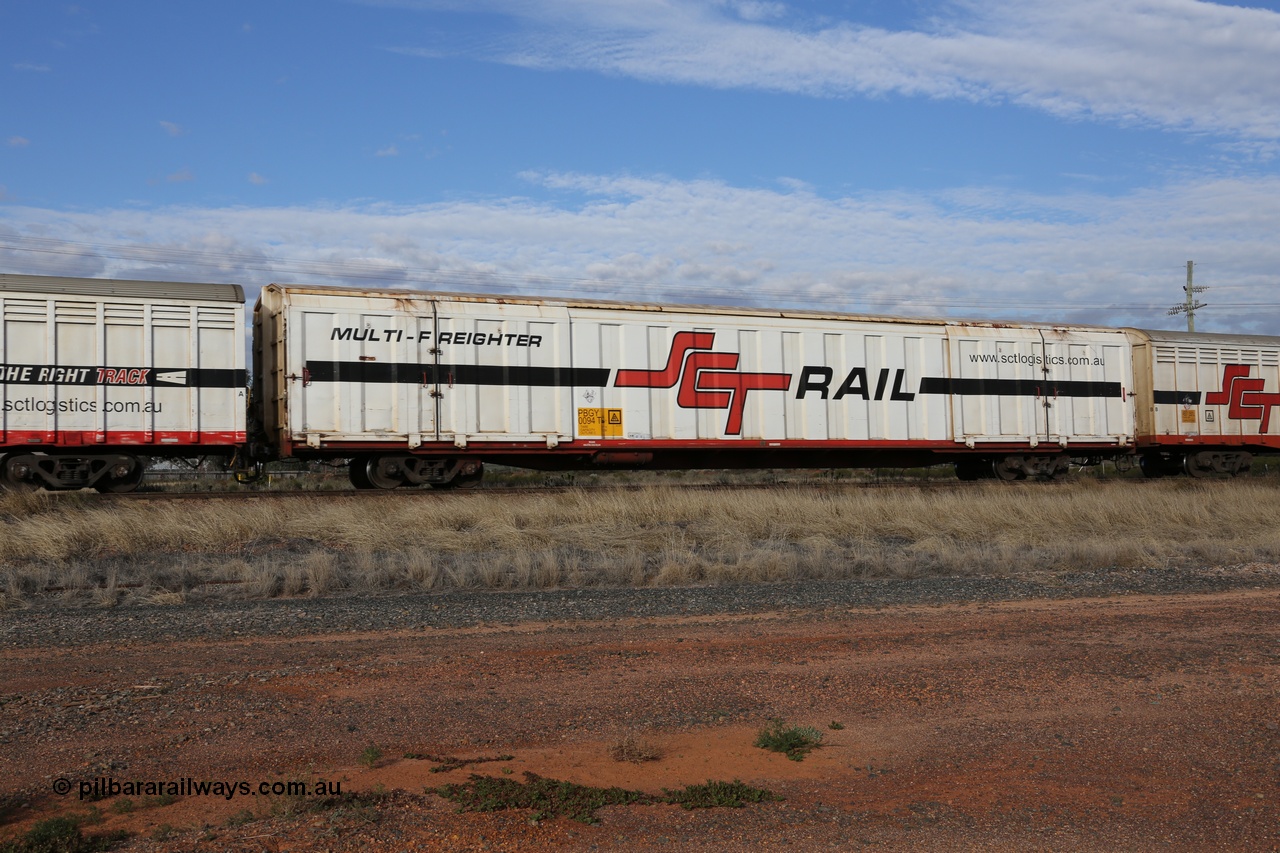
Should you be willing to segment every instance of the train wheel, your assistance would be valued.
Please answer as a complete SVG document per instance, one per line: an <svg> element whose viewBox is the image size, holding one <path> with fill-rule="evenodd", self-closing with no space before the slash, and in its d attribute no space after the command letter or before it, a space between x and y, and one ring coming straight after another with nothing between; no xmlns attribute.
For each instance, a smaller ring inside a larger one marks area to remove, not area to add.
<svg viewBox="0 0 1280 853"><path fill-rule="evenodd" d="M360 456L352 458L349 462L348 469L349 477L354 487L359 490L366 490L374 488L373 484L369 479L367 472L367 467L370 460L368 457Z"/></svg>
<svg viewBox="0 0 1280 853"><path fill-rule="evenodd" d="M1009 482L1026 479L1026 473L1023 466L1021 457L1010 456L994 460L992 468L995 477L1003 481Z"/></svg>
<svg viewBox="0 0 1280 853"><path fill-rule="evenodd" d="M97 491L105 493L127 493L136 490L143 480L145 471L144 467L140 461L133 457L128 457L128 461L121 460L114 465L108 476L94 485Z"/></svg>
<svg viewBox="0 0 1280 853"><path fill-rule="evenodd" d="M365 470L368 480L373 488L388 490L397 488L405 483L404 470L398 458L391 456L375 457L369 457Z"/></svg>
<svg viewBox="0 0 1280 853"><path fill-rule="evenodd" d="M0 489L18 492L27 492L36 490L38 486L37 482L22 476L21 466L12 466L9 460L0 458Z"/></svg>
<svg viewBox="0 0 1280 853"><path fill-rule="evenodd" d="M1207 453L1196 453L1187 455L1183 461L1183 467L1186 474L1193 478L1203 478L1213 476L1216 472L1211 455Z"/></svg>

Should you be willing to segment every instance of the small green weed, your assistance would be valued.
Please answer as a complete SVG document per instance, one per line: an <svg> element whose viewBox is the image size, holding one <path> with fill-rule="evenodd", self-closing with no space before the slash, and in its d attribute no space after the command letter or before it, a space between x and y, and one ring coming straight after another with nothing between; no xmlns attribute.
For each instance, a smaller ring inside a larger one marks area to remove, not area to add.
<svg viewBox="0 0 1280 853"><path fill-rule="evenodd" d="M595 811L606 805L671 803L686 808L741 807L746 804L783 799L764 789L752 788L737 780L730 782L709 781L703 785L692 785L680 790L664 790L664 796L658 797L642 792L615 787L601 788L541 777L531 772L524 772L524 782L472 774L467 783L425 789L459 804L459 811L487 812L516 808L534 809L534 821L566 815L584 823L596 823Z"/></svg>
<svg viewBox="0 0 1280 853"><path fill-rule="evenodd" d="M382 757L383 753L381 749L375 745L369 745L361 754L359 759L360 763L370 769L372 769Z"/></svg>
<svg viewBox="0 0 1280 853"><path fill-rule="evenodd" d="M779 801L783 798L765 789L751 787L736 779L732 782L710 781L701 785L691 785L679 790L664 789L665 802L678 805L685 809L726 807L739 808L749 803Z"/></svg>
<svg viewBox="0 0 1280 853"><path fill-rule="evenodd" d="M424 753L407 753L403 756L407 759L431 761L438 766L430 768L430 772L436 773L447 772L466 766L474 764L515 760L513 755L482 756L471 758L462 758Z"/></svg>
<svg viewBox="0 0 1280 853"><path fill-rule="evenodd" d="M0 844L0 853L96 853L109 850L127 838L128 834L121 831L85 836L81 831L79 819L72 817L56 817L37 822L22 839Z"/></svg>
<svg viewBox="0 0 1280 853"><path fill-rule="evenodd" d="M229 827L238 827L243 826L256 820L254 813L250 809L246 808L233 814L225 820L225 825Z"/></svg>
<svg viewBox="0 0 1280 853"><path fill-rule="evenodd" d="M528 808L534 810L533 820L542 820L557 816L567 816L584 823L596 823L594 812L605 805L652 802L652 798L641 792L614 787L602 788L579 785L575 783L545 778L526 770L523 783L510 779L502 779L472 774L468 783L449 785L427 790L459 804L459 811L489 812L512 808Z"/></svg>
<svg viewBox="0 0 1280 853"><path fill-rule="evenodd" d="M769 725L760 731L754 745L757 747L785 754L790 760L801 761L811 751L821 745L824 736L813 727L801 726L789 726L780 718L770 719Z"/></svg>
<svg viewBox="0 0 1280 853"><path fill-rule="evenodd" d="M170 794L163 794L159 795L144 797L141 804L142 808L152 808L168 806L174 804L178 799L176 795Z"/></svg>
<svg viewBox="0 0 1280 853"><path fill-rule="evenodd" d="M833 721L828 724L828 728L832 730L842 730L846 727L843 724L837 721Z"/></svg>
<svg viewBox="0 0 1280 853"><path fill-rule="evenodd" d="M390 795L383 785L377 785L372 791L361 793L338 793L329 797L311 796L294 793L288 793L272 797L270 803L269 814L274 817L294 818L303 815L370 809L374 810L388 799ZM257 819L250 814L249 819Z"/></svg>

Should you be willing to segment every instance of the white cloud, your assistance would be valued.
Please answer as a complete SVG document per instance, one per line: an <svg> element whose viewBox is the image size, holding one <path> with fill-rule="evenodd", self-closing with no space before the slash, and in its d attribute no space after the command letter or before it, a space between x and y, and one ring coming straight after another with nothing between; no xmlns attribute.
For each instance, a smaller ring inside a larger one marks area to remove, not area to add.
<svg viewBox="0 0 1280 853"><path fill-rule="evenodd" d="M188 182L194 180L194 175L190 169L185 168L170 174L164 179L170 183L179 183Z"/></svg>
<svg viewBox="0 0 1280 853"><path fill-rule="evenodd" d="M490 0L469 7L506 13L523 28L517 37L473 51L495 61L536 68L576 68L663 82L781 91L820 97L902 95L1024 105L1060 116L1209 132L1259 139L1280 137L1280 14L1267 10L1184 0L963 0L939 5L925 27L893 31L849 21L803 20L780 4L697 0L635 0L626 3L573 0L528 4L511 0ZM439 55L439 45L421 49L424 56ZM398 4L421 8L437 4L406 2Z"/></svg>
<svg viewBox="0 0 1280 853"><path fill-rule="evenodd" d="M375 156L380 157L387 157L398 156L399 152L397 145L393 143L388 146L377 151L376 150Z"/></svg>
<svg viewBox="0 0 1280 853"><path fill-rule="evenodd" d="M8 144L12 147L25 147L30 144L30 140L24 137L15 135L8 138Z"/></svg>
<svg viewBox="0 0 1280 853"><path fill-rule="evenodd" d="M257 172L251 172L248 176L248 180L251 184L259 186L267 184L269 180Z"/></svg>
<svg viewBox="0 0 1280 853"><path fill-rule="evenodd" d="M15 70L39 73L46 73L51 71L51 67L47 65L28 62L19 62L12 65Z"/></svg>
<svg viewBox="0 0 1280 853"><path fill-rule="evenodd" d="M1179 300L1188 258L1197 261L1197 282L1211 286L1197 324L1201 330L1274 332L1280 309L1280 246L1274 238L1280 218L1280 177L1191 181L1116 197L1087 193L1051 197L980 188L929 193L883 192L827 199L793 182L776 190L733 187L719 182L568 174L527 175L556 204L523 198L463 201L420 206L373 205L315 208L189 208L69 212L12 206L0 207L0 262L8 270L131 277L224 280L253 285L282 280L645 300L806 307L908 315L990 317L1177 327L1163 311Z"/></svg>
<svg viewBox="0 0 1280 853"><path fill-rule="evenodd" d="M177 137L184 135L187 131L182 127L172 122L161 120L159 124L170 136Z"/></svg>

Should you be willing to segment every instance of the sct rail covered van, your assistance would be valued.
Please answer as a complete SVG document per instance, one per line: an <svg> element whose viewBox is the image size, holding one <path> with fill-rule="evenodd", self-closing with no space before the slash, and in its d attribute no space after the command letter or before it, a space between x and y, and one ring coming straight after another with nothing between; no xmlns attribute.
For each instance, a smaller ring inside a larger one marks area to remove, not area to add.
<svg viewBox="0 0 1280 853"><path fill-rule="evenodd" d="M816 313L604 303L271 285L264 289L256 310L256 369L264 444L279 457L349 457L357 485L445 484L476 475L483 460L535 468L845 466L957 463L962 477L992 473L1007 478L1066 473L1070 458L1132 454L1135 429L1130 337L1124 330L890 319Z"/></svg>
<svg viewBox="0 0 1280 853"><path fill-rule="evenodd" d="M149 456L224 456L242 473L282 459L345 460L357 488L475 483L486 461L531 468L859 467L952 464L960 478L1060 478L1072 464L1136 461L1149 476L1235 474L1248 470L1253 453L1280 451L1280 337L1196 334L1080 326L888 318L834 313L620 303L285 285L265 286L256 305L252 341L244 339L243 291L237 286L0 275L0 484L123 491L137 486ZM252 383L246 383L245 348L253 353Z"/></svg>
<svg viewBox="0 0 1280 853"><path fill-rule="evenodd" d="M1195 476L1213 473L1237 473L1249 468L1251 453L1280 450L1280 417L1272 418L1280 404L1280 337L1151 331L1132 331L1137 393L1137 439L1144 472L1151 476L1185 473Z"/></svg>
<svg viewBox="0 0 1280 853"><path fill-rule="evenodd" d="M144 456L196 456L217 453L231 455L246 442L246 386L243 289L235 285L121 281L0 275L0 476L0 481L59 489L92 487L105 491L133 490L143 477Z"/></svg>

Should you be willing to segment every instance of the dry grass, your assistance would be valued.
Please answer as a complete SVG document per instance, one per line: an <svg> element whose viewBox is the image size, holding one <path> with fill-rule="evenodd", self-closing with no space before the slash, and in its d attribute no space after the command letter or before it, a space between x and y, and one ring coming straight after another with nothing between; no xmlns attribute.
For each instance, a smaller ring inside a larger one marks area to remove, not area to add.
<svg viewBox="0 0 1280 853"><path fill-rule="evenodd" d="M355 499L265 498L249 501L105 503L82 495L0 494L0 607L23 607L38 599L109 607L122 602L179 603L205 599L332 595L396 590L501 589L607 586L650 586L938 575L1009 575L1022 573L1280 560L1280 527L1274 522L1280 484L1270 477L1243 481L1077 482L1063 486L997 484L964 489L775 487L748 491L710 492L658 487L633 492L589 489L542 495L455 494L440 500L391 495Z"/></svg>
<svg viewBox="0 0 1280 853"><path fill-rule="evenodd" d="M629 733L609 747L610 757L615 761L620 762L641 763L660 760L665 756L662 748L653 742L634 733Z"/></svg>

